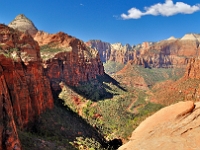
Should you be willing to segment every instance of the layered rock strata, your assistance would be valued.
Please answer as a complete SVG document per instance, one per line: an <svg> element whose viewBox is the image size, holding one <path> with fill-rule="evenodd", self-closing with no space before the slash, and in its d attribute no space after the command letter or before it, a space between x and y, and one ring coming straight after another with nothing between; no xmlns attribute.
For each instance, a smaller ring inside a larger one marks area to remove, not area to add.
<svg viewBox="0 0 200 150"><path fill-rule="evenodd" d="M113 61L121 63L126 63L130 60L133 60L136 55L137 52L135 51L133 51L133 47L132 47L128 44L124 46L120 43L112 44L105 42L103 42L99 40L92 40L85 43L92 48L97 50L98 51L102 62Z"/></svg>
<svg viewBox="0 0 200 150"><path fill-rule="evenodd" d="M191 58L189 61L186 71L185 76L185 78L198 79L200 79L200 59L198 58Z"/></svg>
<svg viewBox="0 0 200 150"><path fill-rule="evenodd" d="M154 43L150 42L145 42L141 44L134 46L127 45L123 46L123 45L119 43L113 44L103 42L99 40L93 40L86 42L87 45L93 48L98 50L100 54L100 57L103 62L112 61L123 63L127 63L129 60L133 60L134 64L141 65L145 67L165 68L174 67L184 67L187 65L188 61L191 57L194 57L199 56L199 52L200 50L199 46L200 40L200 35L198 34L186 34L185 36L180 39L177 39L173 37L170 37L169 39Z"/></svg>
<svg viewBox="0 0 200 150"><path fill-rule="evenodd" d="M49 80L44 75L43 68L41 62L40 52L39 45L33 39L29 34L19 32L15 30L4 25L0 25L0 83L0 109L1 117L0 132L2 136L0 137L1 145L4 149L20 149L20 145L16 129L16 125L20 128L27 128L29 123L35 121L36 117L47 109L51 109L53 106L53 99L50 86Z"/></svg>
<svg viewBox="0 0 200 150"><path fill-rule="evenodd" d="M199 149L200 145L199 140L200 136L199 131L200 133L200 103L194 103L190 101L185 102L180 102L162 109L153 115L149 117L138 126L134 132L133 130L132 136L129 142L119 148L119 150L148 150L162 149L163 150L175 149L180 150L178 149L184 150L195 149L195 150Z"/></svg>
<svg viewBox="0 0 200 150"><path fill-rule="evenodd" d="M98 51L95 50L87 46L86 46L84 42L75 38L64 33L60 32L56 34L50 34L43 32L40 31L35 35L34 39L39 43L41 47L49 45L49 49L53 49L56 50L57 48L57 52L53 52L51 53L43 51L41 51L41 54L44 59L43 60L43 65L45 69L46 76L50 79L52 86L54 90L59 90L59 83L62 81L71 86L76 86L81 82L85 82L95 78L99 75L103 75L104 73L104 68L99 56ZM45 56L48 56L48 59L45 59Z"/></svg>
<svg viewBox="0 0 200 150"><path fill-rule="evenodd" d="M21 149L20 142L16 130L16 126L21 129L26 128L31 128L30 124L34 122L40 114L48 109L52 109L54 105L53 102L52 89L56 91L60 90L59 82L64 82L70 86L76 86L81 82L86 82L89 80L94 79L99 75L104 75L104 69L98 53L99 52L85 45L85 43L73 37L61 32L54 34L50 34L37 30L32 22L23 15L19 15L15 19L8 27L4 25L0 25L0 83L1 81L0 90L0 98L1 102L0 109L2 124L0 124L0 133L2 133L0 139L2 149ZM40 52L40 46L41 46L44 51ZM47 49L43 49L46 45Z"/></svg>

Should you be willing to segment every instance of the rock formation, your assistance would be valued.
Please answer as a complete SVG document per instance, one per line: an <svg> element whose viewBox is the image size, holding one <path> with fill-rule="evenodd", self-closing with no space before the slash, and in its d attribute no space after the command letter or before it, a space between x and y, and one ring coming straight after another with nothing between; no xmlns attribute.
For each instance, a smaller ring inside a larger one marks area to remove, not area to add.
<svg viewBox="0 0 200 150"><path fill-rule="evenodd" d="M86 42L86 45L97 50L98 50L100 57L102 62L105 62L109 60L110 59L111 51L111 44L106 42L103 42L99 40L92 40L88 42Z"/></svg>
<svg viewBox="0 0 200 150"><path fill-rule="evenodd" d="M78 83L87 81L94 78L98 75L104 75L104 69L101 61L99 56L99 52L87 46L84 42L66 34L62 32L55 34L49 34L42 31L38 31L32 22L23 15L19 15L9 24L12 28L16 28L21 31L27 30L29 33L33 33L33 28L35 33L30 35L39 43L39 46L46 46L49 48L45 51L41 51L42 58L44 68L46 76L50 79L53 89L59 89L59 83L62 81L66 82L67 85L74 86L78 85ZM39 53L36 55L40 55Z"/></svg>
<svg viewBox="0 0 200 150"><path fill-rule="evenodd" d="M186 70L185 77L186 78L196 79L200 79L200 59L198 58L193 58L191 59L190 59Z"/></svg>
<svg viewBox="0 0 200 150"><path fill-rule="evenodd" d="M126 63L130 60L133 60L133 57L136 56L137 51L133 51L133 48L128 44L124 46L120 43L111 44L109 43L103 42L99 40L93 40L86 42L87 45L94 49L98 50L100 57L102 62L113 61L121 63Z"/></svg>
<svg viewBox="0 0 200 150"><path fill-rule="evenodd" d="M1 103L0 108L1 118L0 131L1 135L4 135L0 138L2 149L20 149L20 145L16 130L15 124L20 128L24 128L28 127L28 123L33 122L37 116L47 109L53 108L53 99L52 95L49 81L44 75L43 68L41 62L40 52L39 45L33 39L29 34L20 32L8 27L4 25L0 25L0 83L0 97Z"/></svg>
<svg viewBox="0 0 200 150"><path fill-rule="evenodd" d="M195 101L200 101L200 74L200 61L198 57L196 58L190 58L188 61L187 67L186 67L184 76L178 80L176 81L166 81L162 83L157 83L153 88L154 93L152 97L151 95L151 100L155 102L167 105L171 104L178 101L189 100L193 99Z"/></svg>
<svg viewBox="0 0 200 150"><path fill-rule="evenodd" d="M101 60L103 60L103 62L112 61L123 63L127 63L129 60L133 60L134 63L139 65L143 65L145 67L167 68L172 67L184 67L187 65L188 61L189 58L199 56L199 52L200 50L199 46L200 40L200 35L198 34L186 34L186 35L181 38L182 39L177 39L173 37L168 38L170 39L165 40L155 43L149 42L145 42L141 44L134 46L127 45L123 46L119 43L113 44L106 43L98 40L93 40L86 43L87 44L93 48L98 50L100 54Z"/></svg>
<svg viewBox="0 0 200 150"><path fill-rule="evenodd" d="M27 32L32 35L35 35L36 34L38 30L37 29L31 20L30 20L25 16L22 14L21 14L17 16L8 26L12 28L16 29L22 32Z"/></svg>
<svg viewBox="0 0 200 150"><path fill-rule="evenodd" d="M24 15L18 15L10 25L12 28L8 27L5 25L0 24L0 101L1 99L0 112L1 116L0 121L0 132L2 136L0 138L0 149L10 150L11 149L16 150L22 148L17 133L16 126L20 129L31 128L31 126L40 114L46 110L53 108L54 105L52 93L52 89L56 91L61 89L60 88L59 82L64 82L70 86L76 86L81 82L85 82L98 76L104 74L103 66L97 51L85 45L85 43L73 37L61 32L54 34L45 33L37 30L31 21L27 19ZM47 51L43 50L40 54L40 46L47 46Z"/></svg>
<svg viewBox="0 0 200 150"><path fill-rule="evenodd" d="M13 109L9 93L8 88L6 84L5 78L2 74L3 70L1 66L0 69L0 117L1 115L0 120L1 124L0 125L0 149L5 150L11 150L9 149L17 150L21 149L21 145L18 136L15 121L14 123L13 113Z"/></svg>
<svg viewBox="0 0 200 150"><path fill-rule="evenodd" d="M119 150L148 150L162 149L163 150L175 149L188 150L193 149L197 150L200 146L199 140L200 136L199 131L200 133L200 103L196 103L194 104L191 100L186 102L180 102L162 109L153 115L149 117L144 121L133 131L132 136L129 142L119 148Z"/></svg>
<svg viewBox="0 0 200 150"><path fill-rule="evenodd" d="M60 32L56 34L49 34L41 31L36 34L34 38L41 45L39 46L44 46L48 45L50 49L51 48L54 49L58 49L58 52L54 52L49 55L49 58L43 60L43 64L45 68L45 72L47 76L50 80L54 89L57 90L59 89L59 84L62 80L63 81L68 85L72 86L76 86L81 82L85 82L89 80L94 79L99 75L103 75L104 73L104 69L98 53L99 52L87 46L86 45L83 41L77 39L64 33ZM41 51L41 53L42 57L47 55L50 53Z"/></svg>

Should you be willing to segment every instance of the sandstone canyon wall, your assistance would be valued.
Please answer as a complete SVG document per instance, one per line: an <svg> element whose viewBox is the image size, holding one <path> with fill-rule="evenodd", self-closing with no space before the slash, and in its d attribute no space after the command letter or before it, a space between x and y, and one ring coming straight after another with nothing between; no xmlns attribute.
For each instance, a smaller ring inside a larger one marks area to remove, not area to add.
<svg viewBox="0 0 200 150"><path fill-rule="evenodd" d="M186 78L196 79L200 79L200 59L198 58L193 58L191 59L190 59L186 70L185 77Z"/></svg>
<svg viewBox="0 0 200 150"><path fill-rule="evenodd" d="M1 108L1 117L3 124L1 124L0 131L6 137L1 137L0 141L4 148L2 149L10 149L15 147L19 145L17 135L15 123L19 128L26 128L29 122L33 122L38 115L48 108L53 108L53 99L50 86L49 80L44 76L43 67L42 67L39 49L39 45L33 39L30 35L25 33L21 33L10 28L4 25L0 25L0 53L0 76L1 82L0 86Z"/></svg>
<svg viewBox="0 0 200 150"><path fill-rule="evenodd" d="M91 79L97 78L96 76L104 74L104 70L103 65L100 59L98 51L95 50L89 47L82 41L76 38L66 34L62 32L55 34L50 34L42 31L38 31L34 24L28 18L21 14L20 13L9 25L9 26L20 31L25 32L31 33L31 34L35 41L37 41L40 47L44 47L47 46L48 48L44 51L41 50L42 62L44 69L45 75L50 79L51 85L55 91L60 89L59 83L62 81L68 85L73 86L77 86L81 82L85 82Z"/></svg>
<svg viewBox="0 0 200 150"><path fill-rule="evenodd" d="M50 34L40 31L34 37L34 39L41 45L39 46L44 46L48 45L50 49L57 49L60 51L49 54L49 52L45 52L41 51L42 58L43 56L49 55L49 59L43 59L43 65L45 69L46 76L50 79L52 86L54 90L58 90L60 86L58 85L61 81L66 83L68 85L72 86L76 86L81 82L85 82L95 78L99 75L103 75L104 73L104 68L99 56L98 51L88 47L84 42L75 38L64 33L60 32L56 34Z"/></svg>
<svg viewBox="0 0 200 150"><path fill-rule="evenodd" d="M112 44L105 42L103 42L99 40L92 40L85 43L92 48L98 50L100 57L102 61L102 62L113 61L121 63L127 63L128 61L133 59L137 52L132 50L134 49L129 45L128 44L124 46L120 43Z"/></svg>
<svg viewBox="0 0 200 150"><path fill-rule="evenodd" d="M0 149L10 150L11 149L21 149L21 145L18 136L16 128L24 129L30 127L30 123L35 121L39 115L47 109L51 109L54 105L52 93L52 89L56 91L60 90L60 82L64 82L70 86L76 86L81 82L86 82L97 77L99 75L104 75L104 69L97 50L87 47L84 42L66 34L61 32L54 34L50 34L39 31L35 28L34 24L23 15L18 15L10 25L12 28L8 27L4 25L0 24L0 98L1 102L0 109L1 118L0 131L1 134L0 139ZM40 46L47 46L49 51L42 51L40 54ZM58 51L50 51L52 50L56 50Z"/></svg>

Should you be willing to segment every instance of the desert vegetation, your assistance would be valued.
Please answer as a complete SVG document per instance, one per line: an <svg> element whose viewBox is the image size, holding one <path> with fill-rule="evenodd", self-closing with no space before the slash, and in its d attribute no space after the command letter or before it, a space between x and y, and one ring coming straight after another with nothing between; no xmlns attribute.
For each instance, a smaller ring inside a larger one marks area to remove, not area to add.
<svg viewBox="0 0 200 150"><path fill-rule="evenodd" d="M167 69L157 68L150 69L135 65L126 72L113 74L116 70L108 72L113 76L106 74L104 76L100 76L87 82L80 82L78 86L71 86L67 85L63 82L59 83L62 87L62 91L54 95L55 107L53 110L48 110L39 117L37 124L26 132L20 131L19 134L23 143L24 149L28 149L30 147L37 149L48 149L48 146L57 149L75 149L98 150L111 150L117 149L108 143L118 138L124 142L128 140L131 135L131 133L144 119L165 106L165 104L159 104L151 101L152 93L157 92L156 85L170 79L174 82L183 75L181 68L174 69L172 68ZM138 76L144 78L144 82L148 85L147 89L142 89L123 83L123 80L131 80ZM108 66L105 65L105 70L110 67L107 63ZM57 48L57 50L53 49L52 51L59 51ZM108 62L113 65L112 62Z"/></svg>
<svg viewBox="0 0 200 150"><path fill-rule="evenodd" d="M148 96L144 91L134 88L128 88L126 87L107 75L103 77L99 77L95 80L93 80L87 83L86 87L84 83L82 86L72 90L71 88L65 85L62 91L58 97L63 100L64 105L68 106L74 111L83 117L87 122L98 130L107 140L111 140L115 138L121 138L125 140L129 137L134 125L137 126L142 119L156 111L163 107L161 105L152 103L148 101ZM100 89L97 89L95 93L95 87L100 87L104 90L103 95L101 95L101 91ZM87 90L94 94L84 96L83 93L87 93L86 89ZM93 98L97 91L100 93L96 94L102 96ZM99 86L95 86L97 82ZM75 92L78 90L79 92Z"/></svg>
<svg viewBox="0 0 200 150"><path fill-rule="evenodd" d="M125 65L125 64L112 61L106 61L108 62L104 63L104 68L106 73L111 75L112 74L113 74L121 70Z"/></svg>
<svg viewBox="0 0 200 150"><path fill-rule="evenodd" d="M47 60L51 58L55 55L61 52L69 52L73 49L71 47L63 48L56 47L55 45L43 45L45 46L41 46L40 49L41 56L43 60Z"/></svg>

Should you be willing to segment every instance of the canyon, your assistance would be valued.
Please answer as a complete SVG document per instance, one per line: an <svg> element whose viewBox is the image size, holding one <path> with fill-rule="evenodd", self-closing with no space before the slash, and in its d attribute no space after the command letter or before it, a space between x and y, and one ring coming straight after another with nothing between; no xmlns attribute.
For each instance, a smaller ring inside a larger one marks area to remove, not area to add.
<svg viewBox="0 0 200 150"><path fill-rule="evenodd" d="M39 116L41 114L45 111L54 107L54 103L52 90L57 91L61 90L59 83L62 81L71 86L77 86L79 82L85 82L99 75L103 75L104 71L103 66L98 56L98 52L85 46L83 42L64 33L60 33L52 35L49 35L50 41L56 48L61 47L67 49L62 52L54 53L47 59L43 60L40 53L40 42L36 42L33 38L33 36L43 38L42 32L36 33L37 30L31 21L27 19L24 15L20 15L15 18L15 20L8 26L1 24L0 27L0 74L1 82L0 89L1 97L0 95L1 103L1 119L0 134L1 132L0 145L1 149L21 149L20 141L18 137L17 128L21 130L31 128Z"/></svg>
<svg viewBox="0 0 200 150"><path fill-rule="evenodd" d="M199 129L199 104L200 106L199 99L199 69L200 61L198 57L189 59L184 76L176 81L165 81L162 86L158 86L157 89L162 88L157 92L159 96L157 98L154 94L153 100L157 99L156 103L164 103L169 106L162 109L157 112L151 116L145 119L132 133L132 135L129 141L117 150L129 150L134 149L138 150L142 149L146 150L159 148L164 150L171 149L181 149L185 150L192 149L199 149L200 146L198 142L199 134L198 135Z"/></svg>
<svg viewBox="0 0 200 150"><path fill-rule="evenodd" d="M37 116L41 114L44 110L52 108L54 104L49 81L44 75L43 68L41 64L41 59L39 49L39 45L33 39L30 35L25 33L21 33L15 30L4 25L0 25L1 53L0 57L1 83L1 113L2 119L5 123L1 125L1 132L3 136L1 139L1 145L2 149L17 149L17 147L20 147L18 140L16 129L16 125L20 128L27 128L29 123L34 121Z"/></svg>
<svg viewBox="0 0 200 150"><path fill-rule="evenodd" d="M0 134L0 149L7 150L14 150L29 149L30 144L34 149L53 149L57 143L60 150L72 142L73 148L84 149L89 149L97 146L99 150L105 148L116 149L122 144L122 140L126 144L119 148L119 150L132 149L153 149L158 148L173 149L174 147L178 149L199 148L198 142L199 118L200 77L199 73L200 69L199 51L200 35L191 33L185 35L179 39L172 37L168 39L157 42L146 42L132 46L128 44L124 45L120 43L111 44L100 40L92 40L85 42L63 32L52 34L38 30L32 21L28 19L25 15L20 14L7 26L0 23ZM105 73L106 67L111 62L115 65L121 63L123 67L109 75ZM186 140L192 136L192 141ZM132 137L129 136L133 130ZM31 143L27 143L30 139Z"/></svg>

